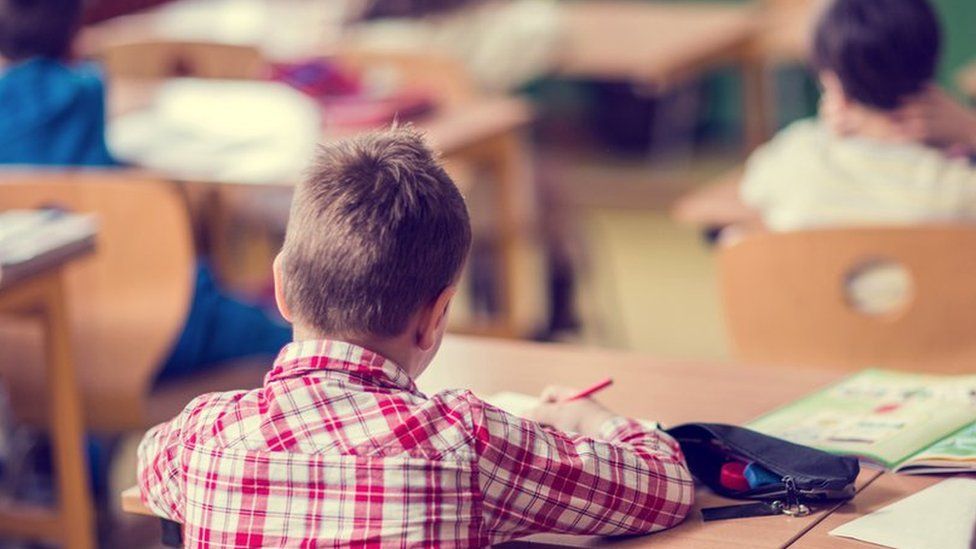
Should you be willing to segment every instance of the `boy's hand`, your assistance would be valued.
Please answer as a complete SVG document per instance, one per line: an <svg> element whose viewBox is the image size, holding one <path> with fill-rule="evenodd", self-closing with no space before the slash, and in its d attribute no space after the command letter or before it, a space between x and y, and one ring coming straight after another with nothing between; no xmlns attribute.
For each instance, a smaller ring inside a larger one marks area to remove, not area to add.
<svg viewBox="0 0 976 549"><path fill-rule="evenodd" d="M937 86L933 85L922 93L908 101L894 113L898 127L903 136L911 140L947 147L966 147L971 151L976 150L976 112L958 102Z"/></svg>
<svg viewBox="0 0 976 549"><path fill-rule="evenodd" d="M544 390L540 399L542 403L528 413L529 419L554 427L563 431L578 433L594 438L599 436L601 424L616 416L593 399L585 398L567 402L566 399L580 392L576 389L561 387L549 387Z"/></svg>

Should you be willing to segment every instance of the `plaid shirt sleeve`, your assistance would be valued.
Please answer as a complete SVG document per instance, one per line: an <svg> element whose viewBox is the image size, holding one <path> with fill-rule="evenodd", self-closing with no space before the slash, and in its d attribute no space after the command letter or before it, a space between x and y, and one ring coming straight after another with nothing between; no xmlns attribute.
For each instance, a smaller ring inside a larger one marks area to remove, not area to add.
<svg viewBox="0 0 976 549"><path fill-rule="evenodd" d="M138 448L138 482L142 501L154 514L178 522L184 522L183 509L183 465L182 461L183 437L188 425L203 410L206 403L206 395L194 399L177 417L148 430Z"/></svg>
<svg viewBox="0 0 976 549"><path fill-rule="evenodd" d="M481 404L475 415L475 429L478 445L480 485L483 496L486 525L493 542L541 532L600 535L643 534L671 527L682 521L692 506L694 490L692 479L679 446L669 435L635 420L618 417L603 423L599 439L566 434L511 415L487 404Z"/></svg>

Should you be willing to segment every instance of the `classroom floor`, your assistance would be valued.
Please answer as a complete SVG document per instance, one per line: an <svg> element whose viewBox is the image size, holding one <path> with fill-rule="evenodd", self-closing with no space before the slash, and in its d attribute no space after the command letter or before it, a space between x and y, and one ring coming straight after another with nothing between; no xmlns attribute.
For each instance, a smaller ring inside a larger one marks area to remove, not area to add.
<svg viewBox="0 0 976 549"><path fill-rule="evenodd" d="M584 252L584 261L580 293L583 327L582 341L589 344L632 350L663 358L698 359L723 359L729 355L722 322L713 256L696 230L676 224L669 217L668 210L675 199L696 185L707 182L732 166L737 160L728 154L706 154L691 164L669 168L647 159L626 159L590 154L563 154L549 165L568 165L555 180L571 199Z"/></svg>

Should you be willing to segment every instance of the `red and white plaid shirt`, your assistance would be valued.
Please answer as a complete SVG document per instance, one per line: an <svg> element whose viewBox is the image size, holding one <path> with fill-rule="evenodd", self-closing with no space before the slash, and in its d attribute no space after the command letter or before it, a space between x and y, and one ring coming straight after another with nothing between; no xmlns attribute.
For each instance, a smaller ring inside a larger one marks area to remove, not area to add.
<svg viewBox="0 0 976 549"><path fill-rule="evenodd" d="M139 448L139 481L143 502L158 515L183 523L185 544L195 547L290 546L482 546L538 532L601 534L645 533L673 526L683 519L692 504L693 484L679 447L667 434L633 420L618 417L603 424L600 440L566 434L509 414L487 404L466 391L448 391L429 397L418 391L411 378L390 361L361 347L336 341L308 341L285 346L261 389L204 395L193 400L178 417L149 431Z"/></svg>

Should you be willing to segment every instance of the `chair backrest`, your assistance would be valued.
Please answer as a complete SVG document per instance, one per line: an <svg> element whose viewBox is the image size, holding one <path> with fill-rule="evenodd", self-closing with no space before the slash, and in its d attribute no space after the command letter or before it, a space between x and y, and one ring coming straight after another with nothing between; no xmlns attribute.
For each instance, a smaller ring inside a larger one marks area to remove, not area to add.
<svg viewBox="0 0 976 549"><path fill-rule="evenodd" d="M757 233L721 250L719 257L720 276L728 329L738 359L753 362L814 365L850 369L872 366L927 371L976 373L976 226L941 226L815 230L790 233ZM911 281L904 300L886 312L861 312L851 294L853 276L869 265L896 264Z"/></svg>
<svg viewBox="0 0 976 549"><path fill-rule="evenodd" d="M97 214L99 227L95 254L69 267L66 288L76 362L88 426L97 430L118 431L146 425L146 402L157 367L165 360L184 323L191 299L195 258L186 203L175 186L131 172L101 170L72 172L45 171L31 172L0 172L0 210L49 206ZM40 367L38 334L20 322L4 321L0 331L0 374L10 384L14 410L29 421L41 421L44 408L37 403L45 400L44 368Z"/></svg>
<svg viewBox="0 0 976 549"><path fill-rule="evenodd" d="M160 41L144 41L108 45L96 53L104 65L109 76L116 78L162 79L172 77L187 77L225 79L257 79L265 75L266 64L260 52L253 46L198 42Z"/></svg>

